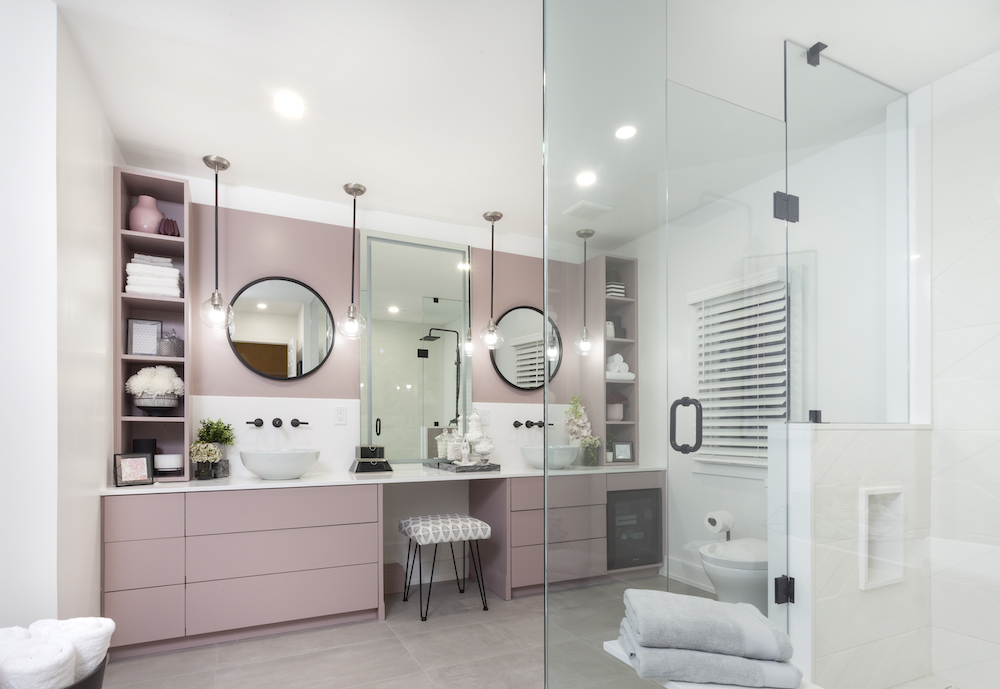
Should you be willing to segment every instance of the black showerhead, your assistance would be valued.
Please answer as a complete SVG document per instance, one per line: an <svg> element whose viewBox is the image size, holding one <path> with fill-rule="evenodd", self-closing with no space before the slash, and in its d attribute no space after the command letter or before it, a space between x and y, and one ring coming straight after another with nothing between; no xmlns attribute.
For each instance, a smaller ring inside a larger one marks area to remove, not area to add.
<svg viewBox="0 0 1000 689"><path fill-rule="evenodd" d="M440 336L433 336L429 331L428 335L420 339L420 341L426 341L431 342L440 339Z"/></svg>

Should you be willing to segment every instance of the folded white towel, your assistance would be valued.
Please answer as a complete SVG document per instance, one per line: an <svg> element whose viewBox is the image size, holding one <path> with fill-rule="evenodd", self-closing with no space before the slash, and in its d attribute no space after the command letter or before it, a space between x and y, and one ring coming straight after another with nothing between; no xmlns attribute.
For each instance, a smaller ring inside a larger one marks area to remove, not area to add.
<svg viewBox="0 0 1000 689"><path fill-rule="evenodd" d="M631 372L620 373L607 371L606 374L606 380L611 381L633 381L637 378L635 374Z"/></svg>
<svg viewBox="0 0 1000 689"><path fill-rule="evenodd" d="M125 284L136 286L160 287L169 288L180 288L180 278L155 277L135 276L128 276Z"/></svg>
<svg viewBox="0 0 1000 689"><path fill-rule="evenodd" d="M624 362L624 357L619 353L617 353L607 358L607 363L610 365Z"/></svg>
<svg viewBox="0 0 1000 689"><path fill-rule="evenodd" d="M130 276L163 277L179 277L180 271L175 268L148 265L136 263L128 263L126 266L126 274Z"/></svg>
<svg viewBox="0 0 1000 689"><path fill-rule="evenodd" d="M138 286L127 284L125 288L126 293L139 295L156 296L177 297L181 296L179 287L169 288L159 287Z"/></svg>
<svg viewBox="0 0 1000 689"><path fill-rule="evenodd" d="M72 641L60 637L43 635L30 638L20 642L18 648L8 655L0 665L0 685L6 689L63 689L75 683L76 652Z"/></svg>
<svg viewBox="0 0 1000 689"><path fill-rule="evenodd" d="M29 634L28 630L22 627L9 627L7 628L0 628L0 663L2 663L3 659L19 646L20 643L29 638Z"/></svg>
<svg viewBox="0 0 1000 689"><path fill-rule="evenodd" d="M171 258L135 253L133 257L132 262L148 265L151 265L165 267L173 267L173 262Z"/></svg>
<svg viewBox="0 0 1000 689"><path fill-rule="evenodd" d="M108 618L96 617L82 617L63 620L46 619L38 621L29 626L29 631L33 637L37 635L50 635L67 639L74 645L76 653L76 673L75 682L90 674L103 662L107 654L115 627L114 621Z"/></svg>

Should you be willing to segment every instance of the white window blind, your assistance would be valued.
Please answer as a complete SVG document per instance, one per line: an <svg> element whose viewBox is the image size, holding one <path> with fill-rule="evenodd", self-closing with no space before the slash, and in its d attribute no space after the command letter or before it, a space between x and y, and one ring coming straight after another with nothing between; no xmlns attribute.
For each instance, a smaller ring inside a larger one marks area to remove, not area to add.
<svg viewBox="0 0 1000 689"><path fill-rule="evenodd" d="M545 349L543 340L535 338L527 339L511 343L514 351L516 381L519 386L530 387L540 386L544 384L545 366Z"/></svg>
<svg viewBox="0 0 1000 689"><path fill-rule="evenodd" d="M697 316L697 362L698 396L703 408L703 444L695 459L732 464L765 466L767 462L767 425L785 420L787 411L788 331L786 284L783 270L776 269L688 295L688 302L695 307Z"/></svg>

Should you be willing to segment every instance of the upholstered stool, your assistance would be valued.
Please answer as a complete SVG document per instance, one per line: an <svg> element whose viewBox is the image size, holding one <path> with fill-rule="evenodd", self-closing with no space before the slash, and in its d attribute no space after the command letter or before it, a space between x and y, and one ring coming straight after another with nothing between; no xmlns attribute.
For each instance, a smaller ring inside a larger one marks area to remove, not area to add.
<svg viewBox="0 0 1000 689"><path fill-rule="evenodd" d="M481 596L484 611L488 609L478 541L491 537L491 526L484 521L462 514L443 514L403 518L399 521L398 530L409 539L403 598L405 602L408 598L414 570L419 568L418 577L420 612L421 620L426 621L428 613L438 544L448 543L451 548L456 577L460 593L464 593L467 577L465 561L465 542L475 541L475 553L471 542L469 546L469 554ZM422 573L421 546L435 544L426 605L422 595ZM463 556L463 577L459 582L454 546L454 542L462 542Z"/></svg>

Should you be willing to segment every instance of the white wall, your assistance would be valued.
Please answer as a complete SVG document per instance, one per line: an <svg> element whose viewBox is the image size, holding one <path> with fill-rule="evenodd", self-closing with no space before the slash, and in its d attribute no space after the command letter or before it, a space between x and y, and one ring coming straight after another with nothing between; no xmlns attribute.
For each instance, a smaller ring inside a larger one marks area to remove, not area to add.
<svg viewBox="0 0 1000 689"><path fill-rule="evenodd" d="M0 627L27 623L57 614L57 445L54 441L58 418L57 265L57 161L56 157L57 39L56 5L46 0L5 0L0 6L0 89L4 104L0 111L0 205L4 210L4 248L0 255L0 290L5 296L2 309L6 336L0 339L0 358L6 362L3 420L3 479L0 484L0 552L4 563L0 570Z"/></svg>
<svg viewBox="0 0 1000 689"><path fill-rule="evenodd" d="M1000 440L1000 170L1000 53L995 53L931 85L932 113L932 184L933 418L932 579L933 673L965 689L995 688L1000 668Z"/></svg>
<svg viewBox="0 0 1000 689"><path fill-rule="evenodd" d="M121 164L121 154L64 20L58 23L57 145L58 223L57 237L58 341L58 614L62 618L100 614L100 501L98 493L106 481L108 459L112 452L112 313L113 309L112 250L113 230L112 203L112 165Z"/></svg>

